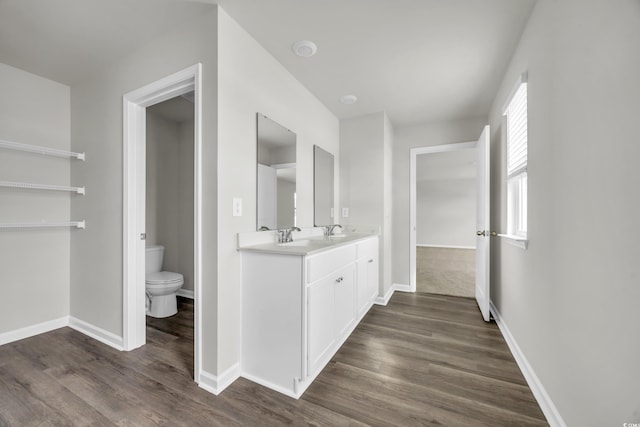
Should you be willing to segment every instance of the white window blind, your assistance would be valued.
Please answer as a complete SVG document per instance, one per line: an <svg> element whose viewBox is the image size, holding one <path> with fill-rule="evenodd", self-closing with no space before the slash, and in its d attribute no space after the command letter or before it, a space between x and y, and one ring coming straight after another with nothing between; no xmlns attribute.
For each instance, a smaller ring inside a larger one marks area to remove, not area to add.
<svg viewBox="0 0 640 427"><path fill-rule="evenodd" d="M528 174L527 170L528 132L527 91L527 73L523 73L517 82L504 110L506 118L507 186L507 231L509 235L523 239L527 239L528 207Z"/></svg>
<svg viewBox="0 0 640 427"><path fill-rule="evenodd" d="M514 176L526 171L527 165L527 145L528 141L527 122L527 83L522 81L510 102L505 112L507 119L507 173L508 177Z"/></svg>

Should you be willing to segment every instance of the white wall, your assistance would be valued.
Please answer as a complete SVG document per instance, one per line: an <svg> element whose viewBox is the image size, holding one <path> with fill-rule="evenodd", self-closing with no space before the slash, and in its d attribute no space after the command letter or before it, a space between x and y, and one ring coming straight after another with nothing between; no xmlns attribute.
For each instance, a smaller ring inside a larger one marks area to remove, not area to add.
<svg viewBox="0 0 640 427"><path fill-rule="evenodd" d="M11 331L69 315L69 236L83 231L63 228L45 230L29 229L0 229L0 333ZM70 91L69 87L0 63L0 139L58 149L69 150L70 142ZM0 188L0 222L14 223L20 222L70 221L70 198L83 197L61 192ZM70 162L79 161L29 153L0 149L0 181L12 181L70 186L69 168ZM82 186L83 182L74 180L73 185Z"/></svg>
<svg viewBox="0 0 640 427"><path fill-rule="evenodd" d="M392 182L393 190L393 282L399 284L408 286L410 281L409 261L410 251L409 229L410 219L410 152L411 148L448 144L462 142L476 141L487 122L487 118L473 118L458 121L418 124L410 126L395 128L393 154L393 178Z"/></svg>
<svg viewBox="0 0 640 427"><path fill-rule="evenodd" d="M87 151L87 161L81 164L73 164L71 171L72 182L84 182L87 186L87 196L72 200L72 216L87 219L87 229L82 233L73 233L71 244L71 315L121 337L123 324L122 299L123 269L123 138L122 96L127 93L198 63L202 63L202 111L204 120L202 126L202 191L203 195L202 214L202 265L202 335L203 369L215 375L217 367L217 339L218 329L217 302L217 228L217 103L217 6L210 6L207 11L193 21L180 23L173 31L163 36L72 87L71 94L72 127L71 142L72 149Z"/></svg>
<svg viewBox="0 0 640 427"><path fill-rule="evenodd" d="M218 287L218 320L225 328L220 330L219 344L219 370L223 372L239 361L240 339L240 258L237 248L237 233L254 231L256 227L256 113L260 112L297 134L297 163L298 226L303 227L313 227L313 144L319 145L336 156L339 162L339 124L334 115L291 75L243 29L221 9L219 15L219 160L218 164L219 192ZM232 200L235 196L243 199L243 217L232 217ZM338 201L338 176L336 167L335 197Z"/></svg>
<svg viewBox="0 0 640 427"><path fill-rule="evenodd" d="M340 144L341 206L349 208L349 217L341 217L341 224L356 227L372 227L381 232L379 249L380 253L380 284L379 295L384 296L391 286L391 220L390 191L393 136L393 129L385 112L380 112L364 116L342 120L340 124Z"/></svg>
<svg viewBox="0 0 640 427"><path fill-rule="evenodd" d="M638 271L640 202L637 185L640 181L638 130L640 87L636 82L640 72L640 3L636 0L568 0L562 1L540 0L536 6L503 81L491 111L492 138L493 228L506 231L505 162L501 109L519 74L528 70L529 140L528 164L529 202L529 248L525 251L502 240L492 241L492 299L535 372L567 425L598 426L640 422L640 394L638 390L640 342L639 324L640 278Z"/></svg>
<svg viewBox="0 0 640 427"><path fill-rule="evenodd" d="M475 248L476 210L476 184L475 179L433 179L418 181L416 187L416 241L418 245L448 247Z"/></svg>
<svg viewBox="0 0 640 427"><path fill-rule="evenodd" d="M194 152L193 121L175 122L153 113L153 107L147 109L147 146L146 183L147 187L146 198L146 229L148 245L159 244L165 247L163 270L181 273L185 279L182 289L193 291L194 249L194 205L193 158Z"/></svg>

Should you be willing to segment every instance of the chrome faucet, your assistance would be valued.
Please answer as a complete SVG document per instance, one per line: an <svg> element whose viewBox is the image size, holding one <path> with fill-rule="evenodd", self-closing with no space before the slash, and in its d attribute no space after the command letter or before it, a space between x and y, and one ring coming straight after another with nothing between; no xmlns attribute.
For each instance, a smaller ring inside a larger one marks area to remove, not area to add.
<svg viewBox="0 0 640 427"><path fill-rule="evenodd" d="M278 239L279 243L286 243L291 242L293 241L292 236L292 232L295 231L301 231L301 229L295 226L292 227L278 230Z"/></svg>
<svg viewBox="0 0 640 427"><path fill-rule="evenodd" d="M259 231L268 231L270 230L269 227L265 226L261 226L258 230Z"/></svg>
<svg viewBox="0 0 640 427"><path fill-rule="evenodd" d="M327 237L332 236L334 233L336 227L340 227L338 228L342 229L342 226L339 224L334 224L332 225L328 225L324 226L324 235Z"/></svg>

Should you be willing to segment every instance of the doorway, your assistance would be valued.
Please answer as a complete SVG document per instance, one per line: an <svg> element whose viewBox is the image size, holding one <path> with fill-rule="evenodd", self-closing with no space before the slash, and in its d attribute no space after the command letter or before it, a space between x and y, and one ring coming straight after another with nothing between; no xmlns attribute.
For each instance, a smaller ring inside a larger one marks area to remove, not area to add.
<svg viewBox="0 0 640 427"><path fill-rule="evenodd" d="M430 293L471 298L475 296L476 184L476 154L474 149L462 149L458 150L417 155L416 163L416 291Z"/></svg>
<svg viewBox="0 0 640 427"><path fill-rule="evenodd" d="M193 91L146 108L146 190L145 194L146 232L145 246L152 249L151 253L156 255L156 270L150 269L148 257L146 261L145 270L166 272L153 274L164 274L173 278L181 276L181 287L172 295L164 296L165 289L159 293L146 287L146 303L148 307L146 319L147 344L152 341L172 354L172 366L193 376L193 297L194 235L193 231L194 121Z"/></svg>
<svg viewBox="0 0 640 427"><path fill-rule="evenodd" d="M123 226L123 334L124 350L132 350L146 344L145 273L145 252L147 233L146 202L146 154L147 108L171 99L193 93L193 151L192 206L192 238L191 242L193 250L192 267L185 269L191 273L194 320L194 362L194 380L199 383L201 372L201 241L200 237L202 196L201 191L201 130L202 126L201 113L201 63L149 84L125 95L123 99L123 145L124 167L123 185L124 189Z"/></svg>
<svg viewBox="0 0 640 427"><path fill-rule="evenodd" d="M416 292L417 218L417 159L419 155L450 152L473 149L476 157L476 205L475 214L476 232L475 241L476 253L475 296L485 322L490 320L489 263L490 263L489 238L492 234L489 230L490 218L489 202L490 198L489 178L490 128L486 125L477 141L416 148L410 149L410 287L410 292Z"/></svg>

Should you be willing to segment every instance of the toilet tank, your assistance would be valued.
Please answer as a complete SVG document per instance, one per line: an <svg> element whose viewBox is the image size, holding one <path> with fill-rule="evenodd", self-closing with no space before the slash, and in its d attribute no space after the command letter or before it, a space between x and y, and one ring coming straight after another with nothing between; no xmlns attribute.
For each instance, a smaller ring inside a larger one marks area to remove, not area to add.
<svg viewBox="0 0 640 427"><path fill-rule="evenodd" d="M161 271L163 260L164 250L164 246L160 245L150 245L146 246L145 267L145 274Z"/></svg>

